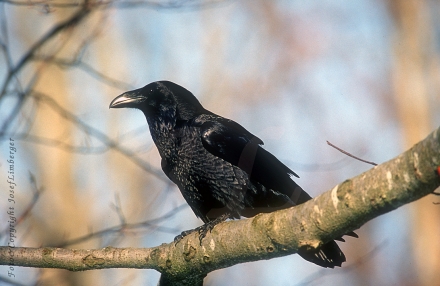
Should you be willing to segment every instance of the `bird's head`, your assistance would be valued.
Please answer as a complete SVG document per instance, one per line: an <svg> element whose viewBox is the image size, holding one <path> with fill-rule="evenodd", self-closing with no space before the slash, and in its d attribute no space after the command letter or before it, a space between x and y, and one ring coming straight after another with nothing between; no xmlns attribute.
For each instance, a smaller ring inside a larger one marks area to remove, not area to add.
<svg viewBox="0 0 440 286"><path fill-rule="evenodd" d="M116 97L110 104L109 108L136 108L142 110L147 117L154 116L160 116L164 113L171 114L179 120L188 120L205 111L199 102L191 92L181 86L169 81L156 81L158 82L153 82L139 89L126 92Z"/></svg>

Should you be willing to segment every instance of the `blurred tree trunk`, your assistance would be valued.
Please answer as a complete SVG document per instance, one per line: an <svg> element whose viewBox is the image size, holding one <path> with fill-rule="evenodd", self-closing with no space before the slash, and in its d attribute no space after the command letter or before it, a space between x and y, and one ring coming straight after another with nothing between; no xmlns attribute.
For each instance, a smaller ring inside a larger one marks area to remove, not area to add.
<svg viewBox="0 0 440 286"><path fill-rule="evenodd" d="M395 98L399 118L403 128L404 149L408 148L428 134L432 128L432 115L430 111L430 93L435 92L431 89L435 86L433 79L433 71L439 67L431 68L439 62L433 48L433 30L430 20L429 1L411 0L406 1L392 0L390 3L395 22L395 36L393 44L394 54L393 79ZM413 243L412 248L419 285L432 285L433 281L440 281L440 257L437 252L430 250L440 248L440 225L438 221L440 214L440 207L432 204L433 198L428 196L412 204L413 231L412 235Z"/></svg>

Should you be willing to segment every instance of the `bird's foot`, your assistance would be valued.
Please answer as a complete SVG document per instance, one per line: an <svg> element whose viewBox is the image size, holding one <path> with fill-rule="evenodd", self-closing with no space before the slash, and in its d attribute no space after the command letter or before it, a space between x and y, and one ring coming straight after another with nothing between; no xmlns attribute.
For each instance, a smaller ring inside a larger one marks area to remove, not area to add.
<svg viewBox="0 0 440 286"><path fill-rule="evenodd" d="M178 235L174 238L174 242L176 246L180 241L181 240L186 236L191 233L197 230L197 227L196 229L186 230L187 231L182 231L182 233Z"/></svg>
<svg viewBox="0 0 440 286"><path fill-rule="evenodd" d="M211 232L214 227L218 224L224 221L230 217L230 214L226 213L217 218L213 220L209 221L203 225L198 227L194 229L184 231L179 235L177 235L174 239L175 246L182 239L189 234L194 232L198 232L199 234L199 239L200 245L202 245L202 241L208 232L208 231Z"/></svg>
<svg viewBox="0 0 440 286"><path fill-rule="evenodd" d="M218 224L224 221L230 217L230 215L229 213L225 213L213 220L208 222L201 226L195 229L198 231L199 235L199 239L200 245L202 244L202 240L206 235L209 232L207 231L211 232L214 227Z"/></svg>

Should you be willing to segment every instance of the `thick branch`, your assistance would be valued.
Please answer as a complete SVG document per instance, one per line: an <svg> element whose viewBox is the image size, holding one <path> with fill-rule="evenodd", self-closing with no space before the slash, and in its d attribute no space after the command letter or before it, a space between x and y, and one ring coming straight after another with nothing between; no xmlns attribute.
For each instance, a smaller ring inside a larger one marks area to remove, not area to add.
<svg viewBox="0 0 440 286"><path fill-rule="evenodd" d="M399 156L341 184L314 199L296 207L267 214L261 214L249 219L225 222L216 226L204 239L200 247L197 233L190 234L177 244L171 243L148 249L119 249L110 247L96 250L71 250L55 248L41 248L43 249L0 247L0 264L33 267L61 268L74 271L120 267L129 268L149 268L158 270L163 274L161 280L163 284L184 285L192 285L199 283L211 271L241 263L288 255L296 252L302 248L314 248L361 226L372 219L433 192L440 184L440 177L436 171L440 163L440 128L423 141Z"/></svg>

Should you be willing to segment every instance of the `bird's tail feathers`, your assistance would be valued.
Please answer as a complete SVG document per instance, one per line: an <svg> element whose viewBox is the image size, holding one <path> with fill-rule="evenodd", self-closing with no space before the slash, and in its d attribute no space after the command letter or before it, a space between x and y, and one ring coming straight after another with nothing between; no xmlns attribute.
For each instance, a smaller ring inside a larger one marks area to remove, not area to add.
<svg viewBox="0 0 440 286"><path fill-rule="evenodd" d="M300 249L298 252L299 255L306 260L322 267L329 268L333 268L336 266L340 267L346 260L345 256L335 241L330 241L319 248L315 250L307 249Z"/></svg>

